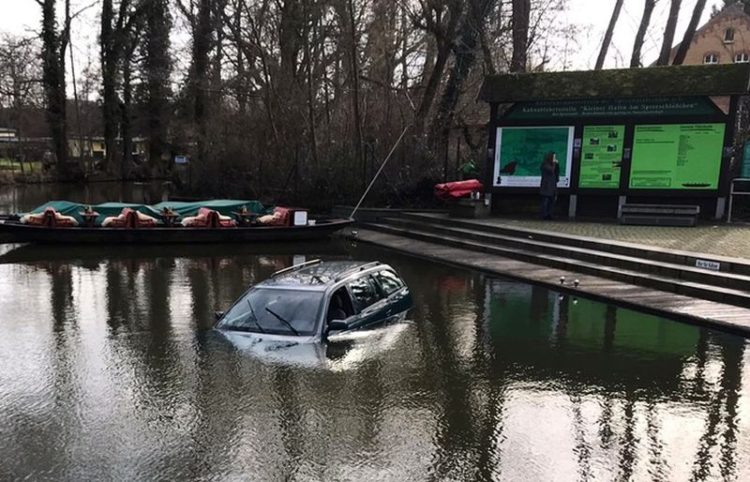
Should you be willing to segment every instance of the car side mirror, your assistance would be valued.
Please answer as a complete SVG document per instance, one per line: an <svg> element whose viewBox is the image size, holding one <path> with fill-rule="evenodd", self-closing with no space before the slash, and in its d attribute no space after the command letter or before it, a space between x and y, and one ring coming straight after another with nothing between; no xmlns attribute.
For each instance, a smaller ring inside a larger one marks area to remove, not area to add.
<svg viewBox="0 0 750 482"><path fill-rule="evenodd" d="M217 322L224 316L225 312L223 311L217 311L214 313L215 317L215 321L217 321Z"/></svg>
<svg viewBox="0 0 750 482"><path fill-rule="evenodd" d="M341 331L346 330L349 328L348 323L347 323L343 320L333 320L328 323L328 331Z"/></svg>

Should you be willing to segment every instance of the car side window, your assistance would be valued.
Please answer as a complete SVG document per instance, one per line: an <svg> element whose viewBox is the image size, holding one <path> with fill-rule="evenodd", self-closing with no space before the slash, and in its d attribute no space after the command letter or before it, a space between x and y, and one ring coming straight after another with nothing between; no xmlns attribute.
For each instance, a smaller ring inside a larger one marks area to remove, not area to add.
<svg viewBox="0 0 750 482"><path fill-rule="evenodd" d="M370 275L356 279L349 283L349 287L351 291L357 310L360 312L381 299L381 297Z"/></svg>
<svg viewBox="0 0 750 482"><path fill-rule="evenodd" d="M354 314L354 310L349 293L346 288L347 287L342 287L335 291L331 297L327 318L328 323L333 320L342 320L348 318Z"/></svg>
<svg viewBox="0 0 750 482"><path fill-rule="evenodd" d="M395 292L402 288L404 285L403 281L393 272L389 270L384 270L375 274L374 276L381 288L383 293L386 295L390 295Z"/></svg>

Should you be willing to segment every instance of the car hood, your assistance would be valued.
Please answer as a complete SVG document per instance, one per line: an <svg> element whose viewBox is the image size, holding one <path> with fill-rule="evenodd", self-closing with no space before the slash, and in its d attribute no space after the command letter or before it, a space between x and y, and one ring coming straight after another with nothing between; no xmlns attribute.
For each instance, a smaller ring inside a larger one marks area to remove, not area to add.
<svg viewBox="0 0 750 482"><path fill-rule="evenodd" d="M325 348L315 336L290 336L223 330L215 330L219 333L237 349L250 354L257 358L267 362L306 366L317 366L325 361Z"/></svg>

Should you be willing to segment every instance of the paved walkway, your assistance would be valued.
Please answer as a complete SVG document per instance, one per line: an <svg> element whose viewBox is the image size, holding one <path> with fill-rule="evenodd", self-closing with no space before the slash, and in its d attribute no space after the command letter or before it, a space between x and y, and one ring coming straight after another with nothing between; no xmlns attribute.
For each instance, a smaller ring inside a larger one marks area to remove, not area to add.
<svg viewBox="0 0 750 482"><path fill-rule="evenodd" d="M684 251L750 259L750 225L705 224L691 228L633 226L605 223L573 221L547 221L524 219L492 218L482 221L529 229L551 231L557 233L591 237L643 244L658 247Z"/></svg>

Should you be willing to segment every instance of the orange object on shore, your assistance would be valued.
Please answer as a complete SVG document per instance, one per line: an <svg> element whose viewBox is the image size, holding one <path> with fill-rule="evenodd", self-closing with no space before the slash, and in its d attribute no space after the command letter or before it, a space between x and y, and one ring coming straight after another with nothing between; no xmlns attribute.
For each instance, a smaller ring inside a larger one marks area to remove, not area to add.
<svg viewBox="0 0 750 482"><path fill-rule="evenodd" d="M450 200L468 197L474 192L479 192L483 191L483 187L482 183L475 179L439 184L434 186L434 193L437 198L443 200Z"/></svg>

